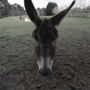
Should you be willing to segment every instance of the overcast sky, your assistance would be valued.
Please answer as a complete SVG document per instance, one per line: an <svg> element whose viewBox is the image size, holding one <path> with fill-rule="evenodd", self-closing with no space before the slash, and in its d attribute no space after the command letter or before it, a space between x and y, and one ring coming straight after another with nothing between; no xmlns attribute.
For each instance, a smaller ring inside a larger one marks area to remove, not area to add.
<svg viewBox="0 0 90 90"><path fill-rule="evenodd" d="M56 2L57 3L59 7L67 6L74 0L32 0L34 4L34 6L37 8L38 7L42 8L40 7L46 7L47 3L50 2ZM24 7L24 0L8 0L10 4L11 3L12 4L17 3ZM86 5L88 5L88 3L90 0L84 0L82 1L87 1ZM75 0L77 1L79 0Z"/></svg>

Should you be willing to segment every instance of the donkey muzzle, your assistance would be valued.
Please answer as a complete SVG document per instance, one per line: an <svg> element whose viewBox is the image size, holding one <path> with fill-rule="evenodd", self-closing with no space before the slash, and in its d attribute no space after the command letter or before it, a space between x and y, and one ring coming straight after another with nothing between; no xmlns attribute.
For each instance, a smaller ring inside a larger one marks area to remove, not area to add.
<svg viewBox="0 0 90 90"><path fill-rule="evenodd" d="M45 76L49 75L52 71L52 66L53 62L48 56L46 59L42 57L37 63L39 68L39 73L43 75L44 76Z"/></svg>
<svg viewBox="0 0 90 90"><path fill-rule="evenodd" d="M48 68L44 69L43 68L39 70L39 73L44 76L48 76L52 71L52 70Z"/></svg>

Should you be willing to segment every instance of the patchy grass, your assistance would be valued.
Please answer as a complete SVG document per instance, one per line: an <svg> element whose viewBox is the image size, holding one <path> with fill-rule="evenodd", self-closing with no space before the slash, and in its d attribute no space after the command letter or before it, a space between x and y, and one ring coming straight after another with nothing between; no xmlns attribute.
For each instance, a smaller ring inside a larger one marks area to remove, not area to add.
<svg viewBox="0 0 90 90"><path fill-rule="evenodd" d="M33 24L31 23L33 22L29 22L27 23L23 21L20 21L19 17L8 17L10 18L0 19L0 39L13 38L28 36L28 35L31 36L33 28L34 29L35 28ZM72 32L72 31L75 32L73 31L78 31L90 33L90 24L89 26L90 22L90 18L65 18L62 22L58 29L59 29L59 32L65 32L64 35L65 33L68 34Z"/></svg>
<svg viewBox="0 0 90 90"><path fill-rule="evenodd" d="M47 77L43 77L40 75L38 73L36 61L34 53L34 41L32 37L32 32L35 27L33 23L31 22L25 23L27 22L21 21L20 21L19 17L10 17L8 18L0 19L0 90L21 90L19 89L26 90L72 90L90 90L90 18L65 18L62 22L60 26L58 28L59 37L57 41L57 47L55 61L53 67L53 71L51 75Z"/></svg>

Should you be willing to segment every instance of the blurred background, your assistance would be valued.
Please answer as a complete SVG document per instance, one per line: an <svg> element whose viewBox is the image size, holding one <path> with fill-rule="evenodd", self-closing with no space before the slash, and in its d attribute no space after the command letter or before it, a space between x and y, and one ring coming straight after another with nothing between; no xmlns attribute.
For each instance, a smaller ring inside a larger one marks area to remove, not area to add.
<svg viewBox="0 0 90 90"><path fill-rule="evenodd" d="M46 15L50 16L56 14L60 11L61 11L69 6L70 4L73 0L63 0L65 1L61 0L38 0L38 3L36 0L32 0L34 4L34 5L36 8L38 13L42 16L48 16ZM0 0L0 18L12 16L21 16L26 15L25 9L24 6L24 0ZM86 18L90 17L90 0L76 0L76 4L75 5L72 9L68 15L70 17L82 17Z"/></svg>

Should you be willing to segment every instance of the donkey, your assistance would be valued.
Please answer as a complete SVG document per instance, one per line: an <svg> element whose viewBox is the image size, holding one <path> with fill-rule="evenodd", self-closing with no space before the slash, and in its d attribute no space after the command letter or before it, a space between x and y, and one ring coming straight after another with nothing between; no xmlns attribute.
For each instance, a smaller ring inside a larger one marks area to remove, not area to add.
<svg viewBox="0 0 90 90"><path fill-rule="evenodd" d="M75 3L75 0L72 3L69 7L56 15L51 18L47 19L47 18L42 19L38 14L31 0L24 0L24 3L26 11L32 22L35 24L36 28L33 32L32 35L35 40L35 51L37 58L37 62L39 70L38 70L40 74L43 74L41 75L45 76L49 75L52 71L52 66L55 55L56 45L56 41L58 37L58 32L56 28L56 26L58 26L62 20L70 10Z"/></svg>

